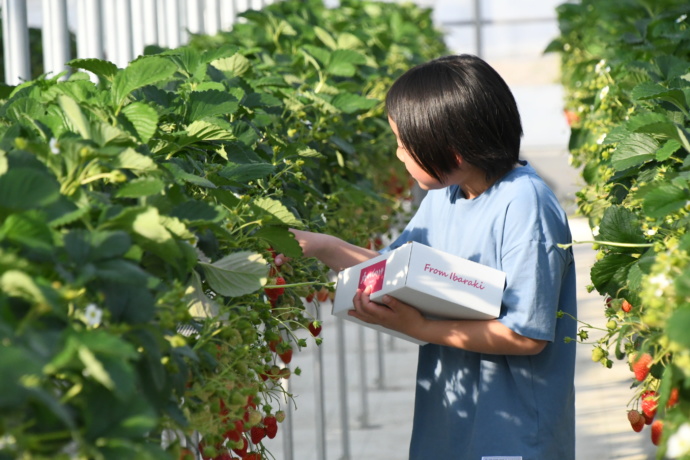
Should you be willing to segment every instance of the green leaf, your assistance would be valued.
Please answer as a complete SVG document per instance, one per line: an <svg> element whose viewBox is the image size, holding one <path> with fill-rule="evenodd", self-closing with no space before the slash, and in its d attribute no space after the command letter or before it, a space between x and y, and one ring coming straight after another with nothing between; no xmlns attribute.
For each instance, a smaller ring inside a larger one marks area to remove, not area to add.
<svg viewBox="0 0 690 460"><path fill-rule="evenodd" d="M644 195L643 210L649 217L658 218L664 217L669 214L683 208L687 204L690 199L690 192L687 187L682 188L668 182L663 182Z"/></svg>
<svg viewBox="0 0 690 460"><path fill-rule="evenodd" d="M37 208L48 205L56 201L60 196L60 185L54 177L41 171L27 168L15 168L8 171L4 174L0 176L0 209L21 210L25 210Z"/></svg>
<svg viewBox="0 0 690 460"><path fill-rule="evenodd" d="M211 62L211 65L223 72L226 72L233 76L241 76L251 68L251 61L241 54L237 53L230 57L218 59Z"/></svg>
<svg viewBox="0 0 690 460"><path fill-rule="evenodd" d="M220 311L218 304L208 297L204 292L199 274L193 270L191 283L185 291L185 299L188 303L188 308L191 315L196 318L213 318L218 317Z"/></svg>
<svg viewBox="0 0 690 460"><path fill-rule="evenodd" d="M669 339L685 347L690 347L690 334L688 334L688 330L690 330L690 310L686 307L684 308L680 308L674 312L667 322L665 331L668 335Z"/></svg>
<svg viewBox="0 0 690 460"><path fill-rule="evenodd" d="M263 239L270 243L270 244L277 253L281 253L292 258L298 258L304 256L301 247L291 232L286 227L268 226L264 226L255 232L254 236L258 238Z"/></svg>
<svg viewBox="0 0 690 460"><path fill-rule="evenodd" d="M212 117L218 115L231 115L235 113L239 107L237 99L232 95L226 92L214 90L208 90L206 91L199 91L190 93L189 98L190 107L189 112L189 120L194 121L199 120L205 117Z"/></svg>
<svg viewBox="0 0 690 460"><path fill-rule="evenodd" d="M190 137L195 140L234 140L235 138L234 134L229 130L205 120L197 120L188 125L185 130Z"/></svg>
<svg viewBox="0 0 690 460"><path fill-rule="evenodd" d="M4 238L24 245L32 249L38 249L51 250L53 247L53 236L51 231L45 220L33 213L23 213L21 214L13 214L7 217L0 227L0 239Z"/></svg>
<svg viewBox="0 0 690 460"><path fill-rule="evenodd" d="M627 169L655 158L655 154L659 147L659 143L652 137L641 133L634 133L620 142L613 153L611 159L611 163L614 169L619 171Z"/></svg>
<svg viewBox="0 0 690 460"><path fill-rule="evenodd" d="M211 222L216 222L222 219L225 214L217 207L203 201L192 200L190 199L174 207L170 213L170 215L178 218L184 221L191 222L202 222L206 223Z"/></svg>
<svg viewBox="0 0 690 460"><path fill-rule="evenodd" d="M125 69L121 71L115 76L112 88L113 100L117 107L121 107L125 99L130 93L139 88L169 79L177 70L177 66L169 60L164 58L152 56L147 56L136 60L129 64Z"/></svg>
<svg viewBox="0 0 690 460"><path fill-rule="evenodd" d="M244 164L228 163L224 169L219 172L220 175L226 179L246 184L250 181L266 177L274 173L275 167L269 163L256 163Z"/></svg>
<svg viewBox="0 0 690 460"><path fill-rule="evenodd" d="M0 408L21 407L24 403L29 393L27 387L21 383L22 379L31 376L41 376L41 365L36 356L25 349L17 346L8 345L0 346L0 367L3 371L3 376L0 380Z"/></svg>
<svg viewBox="0 0 690 460"><path fill-rule="evenodd" d="M78 349L78 355L88 374L108 389L114 390L114 383L109 374L105 369L102 363L100 362L89 348L81 345Z"/></svg>
<svg viewBox="0 0 690 460"><path fill-rule="evenodd" d="M155 133L156 132L159 120L158 114L155 109L142 102L135 102L126 106L122 110L122 112L125 116L133 125L140 139L144 143L148 143Z"/></svg>
<svg viewBox="0 0 690 460"><path fill-rule="evenodd" d="M351 50L339 49L331 53L326 70L329 73L335 76L350 77L354 76L357 70L355 65L361 65L366 63L366 57L357 51Z"/></svg>
<svg viewBox="0 0 690 460"><path fill-rule="evenodd" d="M91 126L88 120L75 100L65 95L60 95L58 98L58 102L71 126L71 130L81 135L85 139L92 139L91 130Z"/></svg>
<svg viewBox="0 0 690 460"><path fill-rule="evenodd" d="M139 153L132 148L126 148L116 156L113 162L114 167L117 168L128 169L140 171L152 171L157 169L156 163L149 157Z"/></svg>
<svg viewBox="0 0 690 460"><path fill-rule="evenodd" d="M367 110L376 106L380 101L352 93L341 93L334 98L332 102L333 105L344 112L350 114L354 113L360 110Z"/></svg>
<svg viewBox="0 0 690 460"><path fill-rule="evenodd" d="M115 192L115 196L121 198L136 198L160 194L165 188L164 182L156 178L150 177L141 177L126 183Z"/></svg>
<svg viewBox="0 0 690 460"><path fill-rule="evenodd" d="M265 213L273 217L278 223L292 227L303 227L302 223L297 219L293 213L288 210L286 206L279 201L275 199L267 197L259 197L252 202L253 206L261 209Z"/></svg>
<svg viewBox="0 0 690 460"><path fill-rule="evenodd" d="M113 76L117 73L118 69L116 65L108 61L90 58L85 59L75 59L68 62L67 65L77 69L82 69L91 72L97 76L102 80L112 80Z"/></svg>
<svg viewBox="0 0 690 460"><path fill-rule="evenodd" d="M171 172L176 179L196 185L203 187L210 188L216 188L216 185L208 179L188 173L175 163L167 162L162 165Z"/></svg>
<svg viewBox="0 0 690 460"><path fill-rule="evenodd" d="M670 139L656 152L655 159L658 161L663 161L669 158L677 151L681 148L681 144L674 139Z"/></svg>
<svg viewBox="0 0 690 460"><path fill-rule="evenodd" d="M334 51L338 47L337 43L333 37L324 29L318 26L313 26L313 30L315 34L318 38L324 45Z"/></svg>
<svg viewBox="0 0 690 460"><path fill-rule="evenodd" d="M596 238L597 240L632 244L643 244L647 242L642 233L640 221L636 214L632 211L622 206L611 206L605 210L599 226L599 233ZM639 252L640 248L623 248L617 247L616 250L620 252Z"/></svg>
<svg viewBox="0 0 690 460"><path fill-rule="evenodd" d="M657 83L648 82L644 82L633 88L631 94L634 100L639 100L660 99L674 105L683 111L687 111L687 104L684 92L679 89L669 89Z"/></svg>
<svg viewBox="0 0 690 460"><path fill-rule="evenodd" d="M244 251L231 254L211 264L199 262L205 274L207 282L214 291L225 296L236 297L256 292L266 283L268 275L268 265L266 260L259 254L248 251Z"/></svg>
<svg viewBox="0 0 690 460"><path fill-rule="evenodd" d="M590 273L592 283L600 294L618 295L619 291L626 286L629 269L638 259L626 254L611 253L595 263L592 267Z"/></svg>

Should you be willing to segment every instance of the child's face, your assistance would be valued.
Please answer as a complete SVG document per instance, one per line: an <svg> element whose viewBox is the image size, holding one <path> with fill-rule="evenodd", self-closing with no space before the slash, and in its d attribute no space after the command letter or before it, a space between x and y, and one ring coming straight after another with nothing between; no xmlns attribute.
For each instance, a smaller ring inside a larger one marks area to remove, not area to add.
<svg viewBox="0 0 690 460"><path fill-rule="evenodd" d="M407 170L414 180L416 180L421 188L424 190L440 189L446 186L444 185L425 171L420 166L404 147L399 137L399 133L396 123L389 117L388 121L396 137L397 144L396 155L400 161L404 163Z"/></svg>

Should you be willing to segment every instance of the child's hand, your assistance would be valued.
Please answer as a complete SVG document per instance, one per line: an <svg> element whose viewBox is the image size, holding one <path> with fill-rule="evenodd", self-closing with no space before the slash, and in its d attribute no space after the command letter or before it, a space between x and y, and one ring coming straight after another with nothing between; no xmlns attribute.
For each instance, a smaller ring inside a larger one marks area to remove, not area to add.
<svg viewBox="0 0 690 460"><path fill-rule="evenodd" d="M372 302L369 297L371 288L367 287L364 291L358 289L356 294L353 300L355 309L348 312L349 315L368 323L377 324L396 331L401 332L414 337L414 331L421 326L425 319L421 313L415 308L390 296L384 296L382 300L383 304Z"/></svg>

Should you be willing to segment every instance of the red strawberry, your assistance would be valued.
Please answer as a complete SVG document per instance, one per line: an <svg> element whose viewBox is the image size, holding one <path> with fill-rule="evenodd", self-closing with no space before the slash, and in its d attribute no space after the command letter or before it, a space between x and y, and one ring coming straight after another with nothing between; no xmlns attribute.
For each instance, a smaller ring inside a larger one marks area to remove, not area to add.
<svg viewBox="0 0 690 460"><path fill-rule="evenodd" d="M305 301L308 303L311 303L313 300L315 296L315 292L314 290L310 290L309 294L305 297Z"/></svg>
<svg viewBox="0 0 690 460"><path fill-rule="evenodd" d="M262 456L261 453L255 452L250 452L243 457L243 460L262 460Z"/></svg>
<svg viewBox="0 0 690 460"><path fill-rule="evenodd" d="M265 292L267 296L271 300L277 300L284 292L285 288L279 287L274 287L272 288L265 288ZM277 277L272 284L278 286L285 285L286 281L281 277Z"/></svg>
<svg viewBox="0 0 690 460"><path fill-rule="evenodd" d="M670 408L674 406L678 403L679 396L679 392L678 388L673 388L670 393L669 398L666 404L666 408Z"/></svg>
<svg viewBox="0 0 690 460"><path fill-rule="evenodd" d="M276 413L276 416L270 415L266 415L263 419L263 424L266 426L276 426L278 421L278 416L277 418L278 413ZM280 411L277 412L282 412L284 417L284 412Z"/></svg>
<svg viewBox="0 0 690 460"><path fill-rule="evenodd" d="M651 429L651 439L653 444L658 446L661 440L663 428L663 421L657 420L652 423Z"/></svg>
<svg viewBox="0 0 690 460"><path fill-rule="evenodd" d="M272 439L276 436L278 428L277 425L268 425L265 427L266 435L271 439Z"/></svg>
<svg viewBox="0 0 690 460"><path fill-rule="evenodd" d="M266 435L266 430L262 427L258 425L251 427L250 434L251 440L253 444L259 444L261 441Z"/></svg>
<svg viewBox="0 0 690 460"><path fill-rule="evenodd" d="M632 306L627 300L623 300L622 304L621 305L621 309L626 313L631 311L632 310Z"/></svg>
<svg viewBox="0 0 690 460"><path fill-rule="evenodd" d="M655 391L647 391L642 394L641 399L641 407L644 414L648 419L653 419L656 413L658 406L658 404Z"/></svg>
<svg viewBox="0 0 690 460"><path fill-rule="evenodd" d="M289 364L291 361L293 353L293 351L290 347L283 352L278 354L280 358L285 364Z"/></svg>
<svg viewBox="0 0 690 460"><path fill-rule="evenodd" d="M268 346L269 344L269 348L272 352L277 353L277 345L282 342L282 338L279 337L278 339L269 341Z"/></svg>
<svg viewBox="0 0 690 460"><path fill-rule="evenodd" d="M224 434L224 438L235 442L239 442L243 431L244 431L244 424L242 420L237 420L232 423L232 428L227 430Z"/></svg>
<svg viewBox="0 0 690 460"><path fill-rule="evenodd" d="M317 321L309 322L308 329L312 335L312 336L317 337L320 333L322 329L322 327L321 323Z"/></svg>
<svg viewBox="0 0 690 460"><path fill-rule="evenodd" d="M636 410L632 410L628 412L628 419L631 425L632 429L636 432L640 432L643 428L645 424L645 420L643 416Z"/></svg>
<svg viewBox="0 0 690 460"><path fill-rule="evenodd" d="M639 381L643 381L648 375L650 370L650 366L653 362L653 358L647 353L643 353L645 354L635 356L632 365L632 369L635 375L635 378Z"/></svg>

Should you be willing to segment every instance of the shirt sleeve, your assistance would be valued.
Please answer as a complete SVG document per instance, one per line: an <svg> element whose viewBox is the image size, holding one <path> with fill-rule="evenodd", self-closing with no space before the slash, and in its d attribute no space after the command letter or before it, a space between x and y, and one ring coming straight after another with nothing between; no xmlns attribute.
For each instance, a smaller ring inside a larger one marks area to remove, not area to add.
<svg viewBox="0 0 690 460"><path fill-rule="evenodd" d="M540 195L539 190L533 190L532 196L523 196L510 205L506 211L504 238L501 254L501 268L506 274L506 284L499 321L518 334L535 339L554 341L557 315L562 287L569 267L573 262L572 250L559 247L558 243L570 243L571 239L567 219L551 193Z"/></svg>

